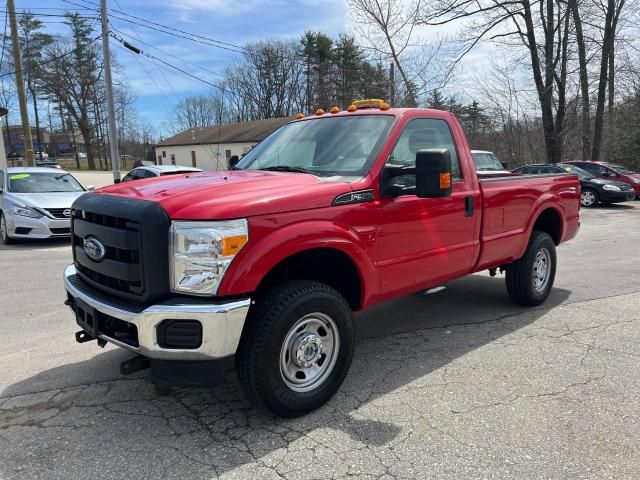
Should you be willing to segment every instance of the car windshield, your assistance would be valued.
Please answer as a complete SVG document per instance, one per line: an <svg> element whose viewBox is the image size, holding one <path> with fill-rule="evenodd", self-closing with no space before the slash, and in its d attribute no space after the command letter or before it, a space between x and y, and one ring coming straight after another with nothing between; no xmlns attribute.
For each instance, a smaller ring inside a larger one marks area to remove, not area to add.
<svg viewBox="0 0 640 480"><path fill-rule="evenodd" d="M614 170L618 173L628 175L637 173L623 166L615 164L606 164L606 166Z"/></svg>
<svg viewBox="0 0 640 480"><path fill-rule="evenodd" d="M504 167L497 157L493 153L487 152L480 153L476 152L477 153L473 153L473 158L476 165L476 171L499 171L504 170Z"/></svg>
<svg viewBox="0 0 640 480"><path fill-rule="evenodd" d="M353 116L328 117L296 122L285 125L276 131L255 147L236 165L236 169L255 170L290 171L325 176L343 175L348 176L361 176L367 173L382 145L384 139L394 120L394 115L355 115Z"/></svg>
<svg viewBox="0 0 640 480"><path fill-rule="evenodd" d="M85 190L76 179L71 175L67 173L39 172L26 172L22 173L8 173L8 191L15 193L36 193L59 192L81 192Z"/></svg>
<svg viewBox="0 0 640 480"><path fill-rule="evenodd" d="M595 177L595 176L582 169L578 167L571 165L562 165L562 169L569 173L578 175L579 179L582 180L588 180Z"/></svg>

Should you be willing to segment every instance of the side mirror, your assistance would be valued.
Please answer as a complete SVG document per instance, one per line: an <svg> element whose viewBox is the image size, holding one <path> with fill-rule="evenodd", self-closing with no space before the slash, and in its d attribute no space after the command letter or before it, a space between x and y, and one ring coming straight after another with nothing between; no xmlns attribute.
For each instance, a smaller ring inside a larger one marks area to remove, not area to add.
<svg viewBox="0 0 640 480"><path fill-rule="evenodd" d="M508 170L507 163L504 161L502 161L500 162L504 169L507 170Z"/></svg>
<svg viewBox="0 0 640 480"><path fill-rule="evenodd" d="M95 190L95 186L91 185L89 185L84 188L88 191L93 191Z"/></svg>
<svg viewBox="0 0 640 480"><path fill-rule="evenodd" d="M418 198L437 198L450 196L452 191L451 164L451 157L448 149L427 149L416 152L416 186L415 193Z"/></svg>
<svg viewBox="0 0 640 480"><path fill-rule="evenodd" d="M237 156L239 155L234 155L230 157L228 161L228 167L229 169L233 169L239 161L241 159Z"/></svg>

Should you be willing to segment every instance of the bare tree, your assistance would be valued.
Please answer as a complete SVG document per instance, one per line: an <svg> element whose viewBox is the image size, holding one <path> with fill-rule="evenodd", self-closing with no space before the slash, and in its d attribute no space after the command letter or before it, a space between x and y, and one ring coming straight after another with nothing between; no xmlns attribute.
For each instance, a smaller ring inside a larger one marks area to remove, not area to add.
<svg viewBox="0 0 640 480"><path fill-rule="evenodd" d="M416 26L421 5L420 0L416 0L407 4L401 0L349 0L353 19L360 27L361 34L372 50L390 59L398 72L404 88L404 98L399 103L404 106L417 106L417 91L416 80L422 78L419 76L412 78L408 71L405 63L408 50L412 45L414 30Z"/></svg>
<svg viewBox="0 0 640 480"><path fill-rule="evenodd" d="M185 97L174 105L171 117L171 130L175 133L181 132L192 128L196 128L213 125L220 123L222 119L223 102L222 93L212 92L208 94L201 94Z"/></svg>

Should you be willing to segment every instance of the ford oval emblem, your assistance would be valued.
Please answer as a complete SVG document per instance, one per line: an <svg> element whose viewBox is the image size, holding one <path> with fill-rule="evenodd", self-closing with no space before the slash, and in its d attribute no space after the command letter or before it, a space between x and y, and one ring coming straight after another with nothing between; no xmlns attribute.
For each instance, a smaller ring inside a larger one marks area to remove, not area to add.
<svg viewBox="0 0 640 480"><path fill-rule="evenodd" d="M83 239L83 248L86 255L92 260L98 262L104 259L106 255L106 251L105 247L97 238L92 236L89 236Z"/></svg>

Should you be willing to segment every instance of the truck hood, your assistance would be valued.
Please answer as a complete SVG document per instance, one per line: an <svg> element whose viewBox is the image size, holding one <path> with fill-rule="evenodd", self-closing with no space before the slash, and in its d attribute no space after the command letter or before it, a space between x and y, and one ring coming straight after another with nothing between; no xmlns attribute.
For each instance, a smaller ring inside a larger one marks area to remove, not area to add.
<svg viewBox="0 0 640 480"><path fill-rule="evenodd" d="M351 191L349 184L337 178L329 179L302 173L273 172L250 170L238 170L195 173L128 182L101 188L95 193L114 195L142 199L159 203L165 210L171 219L206 220L237 218L277 213L287 211L329 207L337 195Z"/></svg>

